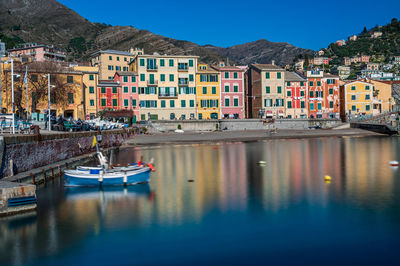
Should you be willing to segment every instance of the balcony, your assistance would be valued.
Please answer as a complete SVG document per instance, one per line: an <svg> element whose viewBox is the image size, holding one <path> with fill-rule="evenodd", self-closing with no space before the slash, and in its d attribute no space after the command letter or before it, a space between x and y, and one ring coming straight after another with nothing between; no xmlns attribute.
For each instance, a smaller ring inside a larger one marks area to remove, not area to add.
<svg viewBox="0 0 400 266"><path fill-rule="evenodd" d="M158 67L156 66L147 66L147 68L146 68L148 72L157 72L158 71Z"/></svg>
<svg viewBox="0 0 400 266"><path fill-rule="evenodd" d="M147 83L148 86L157 86L158 85L158 81L156 80L148 80Z"/></svg>
<svg viewBox="0 0 400 266"><path fill-rule="evenodd" d="M158 96L160 97L158 98L177 98L178 96L177 92L159 92Z"/></svg>
<svg viewBox="0 0 400 266"><path fill-rule="evenodd" d="M186 63L178 63L178 72L188 72L189 68L188 70L188 64Z"/></svg>
<svg viewBox="0 0 400 266"><path fill-rule="evenodd" d="M182 87L186 87L190 84L189 83L188 79L184 78L179 78L178 83L179 86Z"/></svg>

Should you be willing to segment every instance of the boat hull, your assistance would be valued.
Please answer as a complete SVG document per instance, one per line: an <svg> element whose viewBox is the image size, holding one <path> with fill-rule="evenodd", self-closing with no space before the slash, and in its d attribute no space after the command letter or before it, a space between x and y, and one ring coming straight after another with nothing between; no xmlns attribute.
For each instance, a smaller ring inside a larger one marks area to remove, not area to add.
<svg viewBox="0 0 400 266"><path fill-rule="evenodd" d="M151 169L147 167L143 168L132 171L122 172L104 173L102 177L97 174L88 174L82 171L64 171L65 182L65 186L73 187L80 186L100 186L98 185L106 186L131 185L149 182L150 179Z"/></svg>

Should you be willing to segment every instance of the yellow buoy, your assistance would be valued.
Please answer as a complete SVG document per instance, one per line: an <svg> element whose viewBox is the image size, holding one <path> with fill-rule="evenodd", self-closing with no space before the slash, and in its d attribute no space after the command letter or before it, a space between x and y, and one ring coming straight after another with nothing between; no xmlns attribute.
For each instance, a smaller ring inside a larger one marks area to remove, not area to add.
<svg viewBox="0 0 400 266"><path fill-rule="evenodd" d="M324 180L328 182L329 181L330 182L331 181L331 177L329 175L325 175L324 178Z"/></svg>

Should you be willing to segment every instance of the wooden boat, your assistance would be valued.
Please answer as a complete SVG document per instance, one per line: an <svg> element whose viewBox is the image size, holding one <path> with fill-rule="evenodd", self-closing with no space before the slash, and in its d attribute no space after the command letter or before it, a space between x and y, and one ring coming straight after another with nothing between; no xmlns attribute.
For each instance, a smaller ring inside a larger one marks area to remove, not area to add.
<svg viewBox="0 0 400 266"><path fill-rule="evenodd" d="M131 185L149 182L150 178L151 171L152 171L150 167L145 166L143 167L139 167L125 171L121 170L114 169L110 170L100 170L99 173L88 173L84 171L76 170L64 170L65 182L65 186L91 186L114 185Z"/></svg>

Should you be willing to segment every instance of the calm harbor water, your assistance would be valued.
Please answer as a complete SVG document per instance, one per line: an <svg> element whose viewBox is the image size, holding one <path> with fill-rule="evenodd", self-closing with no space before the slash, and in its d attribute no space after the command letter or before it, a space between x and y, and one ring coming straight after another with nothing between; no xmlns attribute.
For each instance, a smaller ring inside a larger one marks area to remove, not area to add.
<svg viewBox="0 0 400 266"><path fill-rule="evenodd" d="M36 213L0 220L0 265L114 265L118 264L187 265L224 264L239 265L258 264L281 265L306 264L335 265L369 265L398 264L400 260L398 253L400 245L400 169L391 168L387 163L391 160L400 160L400 138L322 138L301 140L276 140L248 143L227 143L215 145L164 146L148 148L133 148L121 150L116 156L119 163L134 161L142 155L147 159L154 157L157 170L149 184L100 190L84 188L67 189L62 186L62 180L55 181L38 190L38 209ZM327 184L322 177L327 174L332 177L332 182ZM257 165L260 160L268 162L265 166Z"/></svg>

